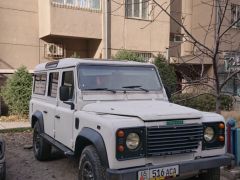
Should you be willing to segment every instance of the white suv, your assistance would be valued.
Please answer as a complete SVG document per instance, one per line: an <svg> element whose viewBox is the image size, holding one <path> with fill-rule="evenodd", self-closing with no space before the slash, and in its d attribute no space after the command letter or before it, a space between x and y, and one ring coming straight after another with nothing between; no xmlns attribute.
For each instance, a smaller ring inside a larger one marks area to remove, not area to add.
<svg viewBox="0 0 240 180"><path fill-rule="evenodd" d="M34 129L33 140L35 157L39 160L47 160L50 155L52 146L56 147L62 151L68 156L75 156L80 158L78 180L103 180L107 179L118 180L160 180L169 178L180 179L197 176L205 180L220 180L220 166L228 166L231 162L231 157L226 154L225 146L226 142L224 118L218 114L202 112L193 109L170 103L156 68L153 64L122 61L113 61L74 59L63 59L39 65L35 68L33 91L30 103L30 116L31 124Z"/></svg>

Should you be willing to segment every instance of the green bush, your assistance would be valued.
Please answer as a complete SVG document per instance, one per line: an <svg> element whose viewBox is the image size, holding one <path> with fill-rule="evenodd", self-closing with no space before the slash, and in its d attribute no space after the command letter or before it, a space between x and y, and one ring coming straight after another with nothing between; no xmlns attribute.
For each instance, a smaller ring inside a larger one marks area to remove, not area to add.
<svg viewBox="0 0 240 180"><path fill-rule="evenodd" d="M193 94L185 93L181 94L177 94L173 96L172 97L172 101L177 104L189 107L203 111L209 111L207 112L215 111L216 109L216 99L213 95L209 94L205 94L197 96ZM228 111L232 110L234 101L232 97L227 95L223 95L220 97L221 105L221 110L225 110Z"/></svg>
<svg viewBox="0 0 240 180"><path fill-rule="evenodd" d="M167 87L170 93L172 93L176 91L177 83L177 79L176 74L174 68L174 67L167 63L167 62L164 56L159 54L156 58L154 62L155 66L157 67L162 80L165 87Z"/></svg>
<svg viewBox="0 0 240 180"><path fill-rule="evenodd" d="M26 67L22 66L9 78L8 78L4 87L3 87L1 91L1 95L4 101L8 106L11 114L21 116L27 115L28 114L29 106L29 101L31 96L32 84L32 76L28 71Z"/></svg>
<svg viewBox="0 0 240 180"><path fill-rule="evenodd" d="M144 58L138 55L137 53L125 50L119 50L115 55L114 57L113 55L113 59L124 60L135 61L140 62L144 62Z"/></svg>

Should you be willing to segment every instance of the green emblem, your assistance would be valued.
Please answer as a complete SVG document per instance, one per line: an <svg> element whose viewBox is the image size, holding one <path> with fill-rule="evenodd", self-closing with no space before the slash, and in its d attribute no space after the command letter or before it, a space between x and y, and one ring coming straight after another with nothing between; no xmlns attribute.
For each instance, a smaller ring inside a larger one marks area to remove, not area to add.
<svg viewBox="0 0 240 180"><path fill-rule="evenodd" d="M184 121L182 120L169 120L171 121L167 121L166 125L170 126L177 125L183 125L184 123Z"/></svg>

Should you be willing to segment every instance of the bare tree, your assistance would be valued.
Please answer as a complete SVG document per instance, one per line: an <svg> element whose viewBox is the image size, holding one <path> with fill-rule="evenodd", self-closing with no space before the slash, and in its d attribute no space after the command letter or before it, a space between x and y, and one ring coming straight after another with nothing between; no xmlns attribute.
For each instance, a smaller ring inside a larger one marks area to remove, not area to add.
<svg viewBox="0 0 240 180"><path fill-rule="evenodd" d="M143 0L138 3L145 3L147 2L152 5L152 9L149 14L153 13L154 9L160 8L159 13L154 15L151 22L142 28L144 28L153 22L161 13L165 13L174 23L180 27L184 35L183 43L188 43L192 45L192 57L199 62L197 63L202 65L199 74L199 80L192 80L189 77L190 86L194 85L207 87L208 92L202 92L203 94L208 93L212 94L216 99L216 112L220 113L220 99L221 95L225 94L224 90L224 86L235 76L240 73L240 60L237 61L233 60L227 62L228 66L227 67L228 72L227 77L220 81L219 74L221 69L224 62L224 58L223 54L227 51L231 51L233 49L223 49L224 44L233 45L234 43L234 37L238 36L238 31L236 34L229 37L229 33L234 27L240 23L240 17L236 16L237 18L232 19L229 15L233 7L232 6L231 0L207 0L209 1L203 0L197 2L211 7L211 11L208 24L204 26L199 23L199 27L204 33L203 37L196 37L194 33L187 27L184 22L186 18L183 15L181 19L177 18L171 14L170 9L171 5L176 1L184 1L182 0L168 0L164 1L154 0ZM213 77L204 77L205 68L203 62L205 58L210 59L213 71ZM214 39L212 44L207 43L207 42L210 36L215 36L210 38ZM181 65L188 63L187 61L191 61L191 58L187 60L182 59ZM130 1L121 1L121 3L117 3L121 6L125 5ZM183 76L187 79L188 78L185 74L185 72L181 72ZM186 88L188 84L184 84L184 88ZM211 82L206 82L206 79ZM181 58L181 55L178 56Z"/></svg>
<svg viewBox="0 0 240 180"><path fill-rule="evenodd" d="M204 78L202 78L204 69L204 66L202 66L202 70L200 76L201 78L196 82L192 82L194 83L208 86L211 90L211 94L215 96L216 100L216 112L220 113L220 96L225 93L223 90L224 86L236 75L240 73L240 64L239 60L234 61L228 65L228 75L224 80L220 82L219 75L221 64L223 64L223 56L224 50L222 47L223 44L232 44L234 40L233 38L226 37L231 29L237 25L240 21L240 17L233 19L229 20L229 16L232 6L230 0L214 0L206 2L199 2L202 3L208 3L207 5L212 7L212 9L216 11L216 23L213 23L212 18L213 20L214 13L211 13L211 17L209 17L210 22L207 27L199 25L205 33L205 37L201 37L201 39L195 37L193 33L189 29L185 27L184 22L178 20L162 5L158 1L154 0L152 1L177 24L183 31L185 35L184 37L185 41L193 45L193 56L198 57L199 59L199 63L202 63L199 57L208 58L210 59L212 64L213 70L213 74L214 76L210 78L213 84L204 83ZM215 31L214 43L210 46L206 43L206 39L211 32ZM212 26L216 26L213 29Z"/></svg>

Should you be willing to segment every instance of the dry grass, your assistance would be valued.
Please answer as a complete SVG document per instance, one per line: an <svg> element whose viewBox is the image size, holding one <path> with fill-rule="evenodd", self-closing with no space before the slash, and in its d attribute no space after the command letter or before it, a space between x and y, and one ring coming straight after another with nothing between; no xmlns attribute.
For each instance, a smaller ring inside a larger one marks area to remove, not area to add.
<svg viewBox="0 0 240 180"><path fill-rule="evenodd" d="M237 120L239 122L237 123L238 125L236 126L240 127L240 111L224 111L220 113L225 117L226 121L227 119L232 117L233 118Z"/></svg>
<svg viewBox="0 0 240 180"><path fill-rule="evenodd" d="M22 117L14 115L11 115L7 116L0 116L0 122L7 122L22 121L28 121L28 118L26 117Z"/></svg>

